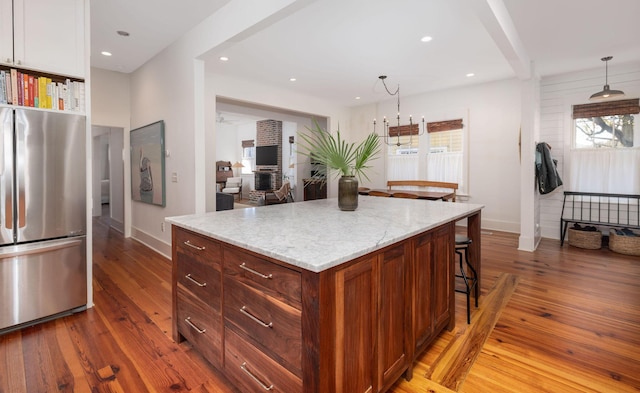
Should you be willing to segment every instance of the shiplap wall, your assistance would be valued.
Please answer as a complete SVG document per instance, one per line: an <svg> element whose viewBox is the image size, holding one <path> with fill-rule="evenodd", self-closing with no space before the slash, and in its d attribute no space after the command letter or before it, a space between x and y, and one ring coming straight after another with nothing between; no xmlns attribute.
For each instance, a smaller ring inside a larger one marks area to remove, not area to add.
<svg viewBox="0 0 640 393"><path fill-rule="evenodd" d="M551 151L552 157L558 161L558 169L564 183L568 184L569 167L568 156L572 141L573 121L571 117L572 105L589 103L588 99L591 94L601 90L605 82L604 67L595 69L550 77L541 79L540 140L535 142L546 142L552 147ZM546 195L540 195L539 200L541 235L548 238L560 239L560 218L562 207L564 185L551 193ZM640 64L631 64L616 66L610 63L608 78L611 89L624 90L627 99L640 97ZM640 121L640 116L636 116L635 122Z"/></svg>

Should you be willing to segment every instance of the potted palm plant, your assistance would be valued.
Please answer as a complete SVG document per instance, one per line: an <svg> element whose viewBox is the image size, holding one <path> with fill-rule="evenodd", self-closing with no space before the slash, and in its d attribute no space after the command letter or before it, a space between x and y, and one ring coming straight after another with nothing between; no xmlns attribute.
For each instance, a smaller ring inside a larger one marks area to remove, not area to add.
<svg viewBox="0 0 640 393"><path fill-rule="evenodd" d="M316 170L312 177L314 180L325 181L332 171L336 177L340 176L338 188L338 205L341 210L351 211L356 210L358 203L358 179L365 178L369 180L366 171L371 167L366 164L377 157L380 150L380 144L378 136L374 133L369 134L365 139L358 144L354 143L349 143L342 139L338 128L335 136L321 128L315 118L313 128L306 127L309 132L298 134L302 141L299 144L301 154L310 157L312 163L316 165Z"/></svg>

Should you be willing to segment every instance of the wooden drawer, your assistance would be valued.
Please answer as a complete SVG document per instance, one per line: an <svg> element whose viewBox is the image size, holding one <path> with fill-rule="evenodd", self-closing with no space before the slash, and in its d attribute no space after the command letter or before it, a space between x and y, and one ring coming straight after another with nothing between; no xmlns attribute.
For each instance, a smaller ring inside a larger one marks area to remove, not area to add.
<svg viewBox="0 0 640 393"><path fill-rule="evenodd" d="M301 377L301 311L280 301L274 299L227 276L224 281L225 288L224 305L225 327L230 327L246 340L286 367L295 374Z"/></svg>
<svg viewBox="0 0 640 393"><path fill-rule="evenodd" d="M276 264L269 261L241 251L234 248L224 247L224 272L226 276L232 277L236 280L289 304L301 310L301 276L299 272Z"/></svg>
<svg viewBox="0 0 640 393"><path fill-rule="evenodd" d="M225 329L225 366L226 376L236 383L240 391L245 392L263 392L267 390L271 392L293 393L302 392L302 380L290 372L273 360L248 343L230 329Z"/></svg>
<svg viewBox="0 0 640 393"><path fill-rule="evenodd" d="M175 236L175 245L177 253L186 255L196 259L201 262L209 265L220 270L220 268L222 257L222 252L220 243L199 234L180 228L174 226Z"/></svg>
<svg viewBox="0 0 640 393"><path fill-rule="evenodd" d="M176 263L177 267L177 275L176 279L179 284L193 293L197 297L213 308L218 314L221 309L221 276L220 271L212 267L208 264L204 264L193 258L181 256Z"/></svg>
<svg viewBox="0 0 640 393"><path fill-rule="evenodd" d="M222 326L221 315L215 311L180 285L177 286L177 323L178 331L208 360L214 365L219 366L222 364L222 348L221 339Z"/></svg>

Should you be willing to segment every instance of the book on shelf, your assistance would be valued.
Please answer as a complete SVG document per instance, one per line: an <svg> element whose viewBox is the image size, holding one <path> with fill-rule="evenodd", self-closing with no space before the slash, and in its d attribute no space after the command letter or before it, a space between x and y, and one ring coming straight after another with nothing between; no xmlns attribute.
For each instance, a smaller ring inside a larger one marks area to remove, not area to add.
<svg viewBox="0 0 640 393"><path fill-rule="evenodd" d="M10 72L11 77L12 95L12 104L15 105L19 105L18 96L18 79L17 70L15 69L11 69Z"/></svg>
<svg viewBox="0 0 640 393"><path fill-rule="evenodd" d="M22 106L65 111L79 111L83 112L87 109L85 103L86 97L85 86L84 82L68 79L55 81L48 77L29 74L17 69L4 69L0 71L0 104L10 104L18 106Z"/></svg>
<svg viewBox="0 0 640 393"><path fill-rule="evenodd" d="M11 76L10 71L5 71L5 78L6 96L7 104L12 104L12 93Z"/></svg>
<svg viewBox="0 0 640 393"><path fill-rule="evenodd" d="M6 86L5 79L5 72L4 70L0 70L0 103L5 104L7 104Z"/></svg>

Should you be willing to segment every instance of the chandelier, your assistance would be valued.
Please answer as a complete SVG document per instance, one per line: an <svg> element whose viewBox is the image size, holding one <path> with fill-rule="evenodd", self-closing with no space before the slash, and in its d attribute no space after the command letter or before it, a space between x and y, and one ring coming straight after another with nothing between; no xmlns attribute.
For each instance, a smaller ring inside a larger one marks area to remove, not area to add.
<svg viewBox="0 0 640 393"><path fill-rule="evenodd" d="M400 126L400 105L399 84L395 92L391 92L388 88L385 81L387 77L385 74L378 77L382 82L388 94L392 96L397 96L397 126L391 126L385 115L383 119L383 136L377 135L383 138L386 145L396 146L411 145L413 141L412 139L415 134L418 137L424 134L425 124L424 116L422 117L421 124L417 123L413 123L412 115L409 116L409 125ZM400 136L409 136L409 141L401 142ZM376 132L376 118L373 121L373 131Z"/></svg>

